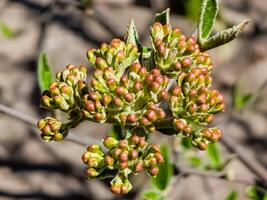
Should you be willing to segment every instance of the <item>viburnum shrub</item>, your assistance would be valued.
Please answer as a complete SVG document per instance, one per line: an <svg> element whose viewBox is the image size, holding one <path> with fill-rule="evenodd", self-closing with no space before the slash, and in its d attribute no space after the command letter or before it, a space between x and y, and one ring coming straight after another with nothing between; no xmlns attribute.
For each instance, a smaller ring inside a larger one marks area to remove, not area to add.
<svg viewBox="0 0 267 200"><path fill-rule="evenodd" d="M159 163L164 162L164 157L161 153L159 145L149 143L149 136L156 132L174 136L179 134L192 139L192 145L201 150L206 150L209 143L217 142L222 135L220 129L210 125L214 119L214 114L223 111L225 107L223 95L217 90L211 87L212 83L211 73L214 68L210 55L205 51L223 44L235 38L245 25L247 20L232 28L218 33L213 36L209 37L217 12L212 17L213 12L209 13L209 1L203 1L198 30L198 38L191 36L185 36L179 28L173 28L169 22L169 10L156 14L154 21L150 28L151 48L142 46L138 39L138 35L132 19L130 23L124 40L116 38L108 43L102 43L98 49L92 49L87 52L88 59L93 67L93 76L88 84L87 79L87 68L83 66L68 65L65 70L56 74L56 78L43 93L41 100L42 107L52 110L57 109L68 114L69 122L65 123L51 117L47 117L38 121L38 127L41 131L41 137L46 141L59 141L67 137L70 130L84 121L91 121L99 123L109 123L121 127L123 139L119 139L109 136L102 140L103 145L95 144L88 146L82 157L83 162L88 168L86 173L89 178L113 178L111 182L111 191L117 194L127 194L132 188L128 178L130 174L137 174L143 170L150 176L157 176L159 169Z"/></svg>

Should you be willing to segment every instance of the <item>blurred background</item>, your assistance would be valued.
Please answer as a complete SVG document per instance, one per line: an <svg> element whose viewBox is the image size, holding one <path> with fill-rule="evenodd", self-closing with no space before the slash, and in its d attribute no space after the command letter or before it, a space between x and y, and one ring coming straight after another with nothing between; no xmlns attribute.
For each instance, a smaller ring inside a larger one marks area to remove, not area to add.
<svg viewBox="0 0 267 200"><path fill-rule="evenodd" d="M85 55L88 49L95 48L103 42L108 42L115 37L123 38L128 23L132 17L137 27L141 41L149 46L149 28L155 12L171 7L171 22L173 27L178 27L186 34L192 34L195 29L201 0L42 0L0 0L0 104L14 108L32 117L38 119L46 115L47 111L39 108L40 92L37 83L36 73L38 57L41 51L45 52L54 72L60 71L69 63L77 65L82 64L90 66ZM252 20L241 37L230 43L209 52L213 58L214 68L212 76L214 81L214 88L218 88L226 97L226 111L216 117L216 123L223 131L223 137L233 143L238 149L233 149L223 142L216 147L225 174L216 178L194 173L180 176L178 172L171 182L172 186L165 192L169 199L178 200L224 200L231 190L239 194L237 199L248 199L246 194L248 185L257 185L264 189L264 181L239 159L239 149L251 163L256 163L266 175L267 159L267 0L220 0L220 9L218 19L215 26L215 31L228 28L247 18ZM45 143L33 127L0 111L0 199L37 199L50 200L63 199L94 200L133 199L137 200L143 198L141 194L145 188L152 188L149 179L144 175L136 176L133 181L134 188L131 193L124 197L115 196L108 189L108 181L92 180L87 180L84 175L85 167L80 159L85 147L68 141ZM178 137L174 151L174 161L185 166L202 171L209 169L219 170L212 166L213 161L210 155L191 149L187 150ZM74 130L78 135L91 137L99 140L111 132L111 127L88 122L83 124ZM156 134L151 139L157 141L161 140L168 144L173 138Z"/></svg>

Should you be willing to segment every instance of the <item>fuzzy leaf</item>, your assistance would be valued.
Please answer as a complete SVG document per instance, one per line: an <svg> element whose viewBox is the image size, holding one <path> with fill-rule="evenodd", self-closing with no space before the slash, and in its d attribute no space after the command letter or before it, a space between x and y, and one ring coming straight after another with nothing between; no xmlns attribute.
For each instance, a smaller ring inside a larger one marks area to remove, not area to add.
<svg viewBox="0 0 267 200"><path fill-rule="evenodd" d="M169 8L160 13L155 14L154 21L155 22L159 22L163 25L169 24L169 16L170 10Z"/></svg>
<svg viewBox="0 0 267 200"><path fill-rule="evenodd" d="M52 74L52 69L48 62L46 54L43 52L41 53L40 54L38 60L37 74L38 84L41 92L48 89L49 88L49 84L52 82L53 72Z"/></svg>
<svg viewBox="0 0 267 200"><path fill-rule="evenodd" d="M238 193L235 191L233 191L229 193L225 199L226 200L238 200Z"/></svg>
<svg viewBox="0 0 267 200"><path fill-rule="evenodd" d="M207 154L212 166L212 168L215 168L216 169L220 167L221 163L221 158L219 149L217 144L215 143L211 143L208 145Z"/></svg>
<svg viewBox="0 0 267 200"><path fill-rule="evenodd" d="M233 105L236 110L240 110L241 109L249 102L253 95L251 93L243 94L240 89L238 85L236 85L234 86L233 97Z"/></svg>
<svg viewBox="0 0 267 200"><path fill-rule="evenodd" d="M171 162L170 151L167 145L161 145L161 152L164 157L164 163L159 164L159 171L158 175L154 178L152 178L152 182L157 189L162 190L166 189L170 181L173 174L173 166Z"/></svg>
<svg viewBox="0 0 267 200"><path fill-rule="evenodd" d="M255 186L251 186L247 188L246 191L246 195L249 199L254 200L266 200L267 196L267 192L264 192L264 191L260 189Z"/></svg>
<svg viewBox="0 0 267 200"><path fill-rule="evenodd" d="M161 195L160 191L150 189L148 190L144 190L142 194L142 198L146 200L164 200L165 198Z"/></svg>
<svg viewBox="0 0 267 200"><path fill-rule="evenodd" d="M200 43L200 47L201 51L205 51L211 49L225 44L238 37L243 31L246 26L249 22L251 20L245 19L247 20L244 20L239 24L230 28L219 32L205 40Z"/></svg>
<svg viewBox="0 0 267 200"><path fill-rule="evenodd" d="M215 22L218 11L218 7L217 2L216 0L202 0L201 8L200 11L200 15L198 25L198 39L200 44L206 40L209 36L212 30L213 26Z"/></svg>
<svg viewBox="0 0 267 200"><path fill-rule="evenodd" d="M9 39L15 37L16 33L4 22L0 22L0 31L5 38Z"/></svg>
<svg viewBox="0 0 267 200"><path fill-rule="evenodd" d="M138 46L138 49L141 45L139 39L138 33L133 19L132 18L127 28L126 34L125 35L125 39L124 39L126 43L130 43L134 44Z"/></svg>

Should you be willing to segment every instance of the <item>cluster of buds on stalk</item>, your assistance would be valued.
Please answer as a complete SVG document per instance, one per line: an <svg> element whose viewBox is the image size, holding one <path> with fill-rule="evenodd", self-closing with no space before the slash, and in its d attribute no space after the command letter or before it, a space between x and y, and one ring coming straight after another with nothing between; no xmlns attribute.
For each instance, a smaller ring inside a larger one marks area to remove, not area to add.
<svg viewBox="0 0 267 200"><path fill-rule="evenodd" d="M82 66L77 67L77 66L72 65L68 65L64 71L60 73L57 73L56 78L56 80L49 85L49 90L44 91L41 100L41 106L51 109L58 109L64 112L69 112L73 109L78 106L81 101L81 95L87 91L87 85L85 81L86 81L87 73L86 67Z"/></svg>
<svg viewBox="0 0 267 200"><path fill-rule="evenodd" d="M218 127L209 127L214 119L214 114L224 110L224 99L222 94L215 89L211 89L212 79L210 75L213 67L209 54L201 51L195 38L191 36L187 37L178 29L172 29L170 24L163 25L156 21L151 27L150 32L152 44L152 48L140 48L140 44L132 39L123 41L119 39L114 39L109 43L102 43L99 49L92 49L87 52L88 60L93 64L93 72L91 81L87 84L87 69L83 66L68 65L64 71L56 74L56 80L51 83L48 90L44 91L41 100L42 107L53 110L57 109L69 115L69 123L63 123L54 118L48 117L39 121L38 126L42 133L41 137L47 141L53 140L57 141L66 137L70 128L77 126L80 122L88 120L100 123L111 123L121 127L125 134L121 134L123 138L119 140L109 136L103 140L103 145L109 150L107 151L96 144L88 147L82 158L87 167L87 175L91 178L99 178L112 177L111 190L117 194L127 194L132 187L128 179L129 174L136 174L144 170L149 176L156 176L159 171L159 166L164 160L157 145L152 145L147 143L150 134L158 130L165 134L171 135L175 133L192 139L192 144L201 150L205 150L209 143L218 141L222 134Z"/></svg>
<svg viewBox="0 0 267 200"><path fill-rule="evenodd" d="M103 177L107 174L113 174L113 179L111 182L111 191L118 194L124 194L128 193L132 186L128 179L128 175L132 173L135 174L145 171L148 175L152 176L156 176L159 171L158 164L163 162L164 160L163 156L161 155L159 146L153 144L151 145L146 142L145 138L134 134L128 139L118 140L113 137L107 137L103 140L103 144L108 150L108 152L104 152L99 145L95 144L88 147L86 152L83 154L82 159L84 163L88 166L87 175L91 178Z"/></svg>

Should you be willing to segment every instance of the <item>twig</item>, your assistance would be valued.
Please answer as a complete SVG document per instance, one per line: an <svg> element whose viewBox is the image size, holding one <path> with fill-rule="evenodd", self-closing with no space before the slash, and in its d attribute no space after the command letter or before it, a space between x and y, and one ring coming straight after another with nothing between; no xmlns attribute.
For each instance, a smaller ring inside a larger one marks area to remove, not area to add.
<svg viewBox="0 0 267 200"><path fill-rule="evenodd" d="M245 154L243 148L239 145L235 143L233 143L230 139L226 137L222 137L221 140L222 143L230 152L235 153L236 153L239 159L249 170L255 174L266 184L267 184L267 170L260 164L256 161L253 160Z"/></svg>
<svg viewBox="0 0 267 200"><path fill-rule="evenodd" d="M4 105L0 103L0 112L2 112L6 114L24 122L32 126L36 126L38 120L30 116L29 115L17 110ZM100 146L101 144L99 141L89 137L83 137L76 135L72 132L69 132L69 134L65 139L72 142L85 146L92 144L98 143Z"/></svg>

